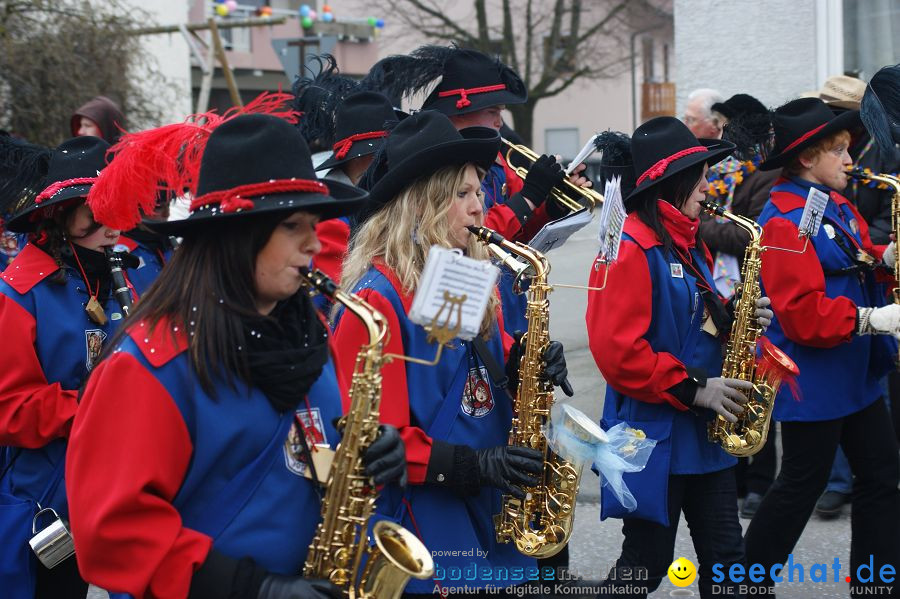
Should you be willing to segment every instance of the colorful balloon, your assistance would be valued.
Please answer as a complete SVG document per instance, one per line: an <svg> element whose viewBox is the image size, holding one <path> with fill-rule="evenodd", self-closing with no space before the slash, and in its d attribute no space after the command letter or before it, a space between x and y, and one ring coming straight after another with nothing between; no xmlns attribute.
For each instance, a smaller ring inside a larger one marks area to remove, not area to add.
<svg viewBox="0 0 900 599"><path fill-rule="evenodd" d="M238 8L238 4L236 0L226 0L225 4L228 8L230 12L234 11Z"/></svg>
<svg viewBox="0 0 900 599"><path fill-rule="evenodd" d="M299 13L301 17L308 17L310 13L311 9L311 7L305 4L300 6Z"/></svg>
<svg viewBox="0 0 900 599"><path fill-rule="evenodd" d="M215 6L215 10L218 15L224 17L228 16L230 11L226 4L218 4Z"/></svg>
<svg viewBox="0 0 900 599"><path fill-rule="evenodd" d="M315 10L311 10L309 14L309 18L313 20L316 20L317 18L317 14Z"/></svg>
<svg viewBox="0 0 900 599"><path fill-rule="evenodd" d="M383 19L377 19L375 25L376 27L380 29L384 28L385 23Z"/></svg>
<svg viewBox="0 0 900 599"><path fill-rule="evenodd" d="M301 24L304 29L312 28L313 24L313 20L308 16L304 16L301 20Z"/></svg>
<svg viewBox="0 0 900 599"><path fill-rule="evenodd" d="M322 7L322 12L324 13L328 13L332 12L332 9L330 5L326 4L325 3Z"/></svg>
<svg viewBox="0 0 900 599"><path fill-rule="evenodd" d="M321 20L324 22L328 23L333 21L334 17L333 13L329 12L326 12L321 15Z"/></svg>
<svg viewBox="0 0 900 599"><path fill-rule="evenodd" d="M368 17L367 21L370 26L375 27L377 22L377 19L374 17Z"/></svg>

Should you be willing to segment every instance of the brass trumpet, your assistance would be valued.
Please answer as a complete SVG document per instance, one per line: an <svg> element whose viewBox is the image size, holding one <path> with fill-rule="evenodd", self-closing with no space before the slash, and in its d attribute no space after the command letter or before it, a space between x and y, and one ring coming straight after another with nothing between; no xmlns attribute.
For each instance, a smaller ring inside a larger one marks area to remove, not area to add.
<svg viewBox="0 0 900 599"><path fill-rule="evenodd" d="M573 213L586 207L590 212L604 201L603 195L591 188L581 187L572 183L568 179L564 179L560 187L554 187L551 191L551 198ZM504 157L507 163L514 172L524 180L528 174L528 169L523 166L516 166L511 158L513 154L517 153L530 161L529 165L533 164L539 157L533 150L523 145L513 143L501 137L501 142L505 148ZM583 199L584 204L570 196L574 195Z"/></svg>

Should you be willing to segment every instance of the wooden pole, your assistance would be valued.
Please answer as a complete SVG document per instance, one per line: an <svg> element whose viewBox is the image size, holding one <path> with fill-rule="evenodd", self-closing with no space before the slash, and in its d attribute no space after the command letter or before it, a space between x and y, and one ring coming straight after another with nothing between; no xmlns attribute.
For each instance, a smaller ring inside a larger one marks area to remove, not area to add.
<svg viewBox="0 0 900 599"><path fill-rule="evenodd" d="M219 35L217 25L215 19L210 16L208 23L212 36L213 44L216 56L222 68L233 106L238 107L243 106L235 79L229 65L226 54Z"/></svg>
<svg viewBox="0 0 900 599"><path fill-rule="evenodd" d="M220 22L216 25L220 29L227 29L245 27L272 26L286 23L288 17L278 17L274 18L253 18L238 20L229 20ZM136 29L131 32L132 35L146 35L168 33L175 33L179 31L179 26L162 26L142 28ZM210 25L208 23L191 23L183 25L189 31L198 31L211 29Z"/></svg>

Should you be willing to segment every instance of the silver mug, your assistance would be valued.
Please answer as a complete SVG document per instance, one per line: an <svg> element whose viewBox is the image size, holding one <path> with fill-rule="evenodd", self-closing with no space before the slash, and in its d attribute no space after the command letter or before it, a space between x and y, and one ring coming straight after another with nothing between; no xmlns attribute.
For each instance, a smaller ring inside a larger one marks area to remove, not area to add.
<svg viewBox="0 0 900 599"><path fill-rule="evenodd" d="M64 522L59 517L53 508L43 508L35 515L33 521L33 536L29 544L39 560L46 568L51 569L69 557L73 555L75 551L72 537ZM50 525L37 532L38 521L43 513L51 513L54 518Z"/></svg>

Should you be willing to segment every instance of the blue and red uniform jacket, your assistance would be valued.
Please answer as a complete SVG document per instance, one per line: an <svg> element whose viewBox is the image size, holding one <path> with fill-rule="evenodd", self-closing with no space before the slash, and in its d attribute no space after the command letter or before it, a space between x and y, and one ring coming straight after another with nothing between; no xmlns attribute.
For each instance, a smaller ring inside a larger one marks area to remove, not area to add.
<svg viewBox="0 0 900 599"><path fill-rule="evenodd" d="M771 249L762 254L761 278L764 294L771 298L775 318L767 333L768 338L794 360L800 370L798 381L802 396L797 402L783 386L775 403L775 419L787 421L819 421L839 418L856 412L871 404L881 395L879 380L893 368L893 358L897 352L897 342L889 335L855 335L857 324L857 307L883 306L886 302L884 286L876 282L873 270L859 268L854 258L860 249L880 260L886 246L874 246L869 238L868 225L848 200L830 188L817 186L830 195L819 233L810 241L805 253L793 253ZM798 238L798 227L811 183L798 178L782 178L777 181L758 221L763 227L763 244L768 246L798 250L804 245Z"/></svg>
<svg viewBox="0 0 900 599"><path fill-rule="evenodd" d="M67 470L70 482L71 523L81 572L86 579L107 589L140 597L186 597L193 574L207 558L211 547L236 559L250 557L271 572L290 575L300 572L321 515L317 490L305 474L299 434L305 434L309 444L326 443L335 448L339 437L331 422L341 415L342 394L347 392L331 359L296 412L277 413L262 391L236 379L233 387L221 375L215 379L215 398L204 392L189 364L184 331L162 321L151 333L144 323L134 324L113 355L99 365L88 382L72 433ZM251 470L256 472L255 488L248 492L236 483Z"/></svg>
<svg viewBox="0 0 900 599"><path fill-rule="evenodd" d="M104 340L115 331L122 318L114 298L100 302L110 320L102 326L91 321L83 308L90 298L80 274L67 266L65 285L46 280L59 269L54 258L29 242L0 277L0 325L7 342L0 344L0 359L4 365L0 373L0 446L6 446L6 457L16 461L2 483L6 490L19 497L38 501L48 489L56 487L43 506L54 508L61 517L67 517L68 511L60 464L65 458L67 441L76 411L78 389L100 356Z"/></svg>
<svg viewBox="0 0 900 599"><path fill-rule="evenodd" d="M138 268L129 270L129 278L138 296L142 296L158 276L162 269L171 257L173 250L160 251L149 248L126 236L120 235L116 250L124 250L136 257L139 261Z"/></svg>
<svg viewBox="0 0 900 599"><path fill-rule="evenodd" d="M535 566L535 561L519 553L513 544L498 544L492 518L500 509L500 490L484 487L477 496L462 498L444 487L425 483L433 439L482 449L507 444L512 415L512 401L506 391L496 386L469 343L457 340L444 350L436 367L394 359L383 367L381 420L398 427L406 445L410 486L404 494L394 488L386 490L380 498L378 511L386 517L399 522L419 537L431 552L460 552L460 556L436 554L436 566L446 571L450 568L471 569L475 564L476 580L465 580L470 587L504 586L515 584L508 579L497 581L500 570L508 574L511 568ZM404 292L394 273L381 262L377 261L354 290L387 318L390 336L383 351L429 360L434 358L437 346L426 341L426 331L406 317L413 301L411 294ZM346 377L351 371L357 348L368 339L358 320L346 314L339 319L335 335ZM502 364L511 340L502 334L499 321L494 333L486 343L495 360ZM410 593L433 593L435 581L411 580L405 590ZM495 569L489 574L484 573L487 568Z"/></svg>
<svg viewBox="0 0 900 599"><path fill-rule="evenodd" d="M673 239L675 251L667 252L655 232L632 213L627 217L617 262L610 266L606 289L589 294L586 320L590 350L607 384L603 415L605 429L624 421L657 441L646 468L639 473L624 474L624 480L636 498L638 506L635 512L626 512L610 492L602 492L602 517L639 517L668 525L667 485L669 474L700 474L718 471L733 466L737 461L708 439L707 424L715 415L711 410L690 409L669 391L688 377L686 367L701 369L710 377L720 377L722 365L722 332L716 337L701 329L705 308L697 284L715 290L715 284L710 272L711 257L705 246L694 247L694 238L700 221L688 219L669 203L659 200L660 218ZM588 285L600 286L603 282L605 266L596 261Z"/></svg>

